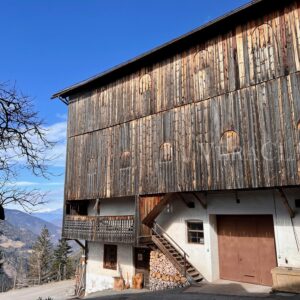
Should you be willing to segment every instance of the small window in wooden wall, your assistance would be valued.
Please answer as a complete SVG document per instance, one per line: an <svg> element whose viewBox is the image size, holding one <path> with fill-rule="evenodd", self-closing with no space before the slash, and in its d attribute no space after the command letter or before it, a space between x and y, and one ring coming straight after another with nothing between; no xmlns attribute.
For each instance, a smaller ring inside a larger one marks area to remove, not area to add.
<svg viewBox="0 0 300 300"><path fill-rule="evenodd" d="M173 154L172 147L171 143L165 142L167 143L163 143L160 147L160 162L171 162L173 159Z"/></svg>
<svg viewBox="0 0 300 300"><path fill-rule="evenodd" d="M121 155L121 160L120 165L121 169L125 169L131 167L131 155L129 151L124 151Z"/></svg>
<svg viewBox="0 0 300 300"><path fill-rule="evenodd" d="M238 133L233 130L227 130L229 131L225 131L222 136L220 142L220 153L223 154L228 154L235 153L240 151L240 143Z"/></svg>
<svg viewBox="0 0 300 300"><path fill-rule="evenodd" d="M117 245L110 245L104 244L104 253L103 268L115 270L117 270Z"/></svg>
<svg viewBox="0 0 300 300"><path fill-rule="evenodd" d="M252 51L253 61L254 75L257 83L265 80L269 80L276 77L276 67L279 62L278 59L277 42L273 30L271 26L267 24L263 24L254 29L252 36Z"/></svg>
<svg viewBox="0 0 300 300"><path fill-rule="evenodd" d="M151 80L151 76L148 74L144 74L140 79L139 86L139 90L141 95L142 95L148 92L149 91L150 93L152 83Z"/></svg>
<svg viewBox="0 0 300 300"><path fill-rule="evenodd" d="M194 67L195 75L194 74L195 81L194 79L195 85L195 96L196 100L199 100L204 98L208 96L210 93L211 82L210 77L211 76L210 71L211 71L209 57L209 52L206 50L202 50L197 53L194 58L194 63L195 69Z"/></svg>

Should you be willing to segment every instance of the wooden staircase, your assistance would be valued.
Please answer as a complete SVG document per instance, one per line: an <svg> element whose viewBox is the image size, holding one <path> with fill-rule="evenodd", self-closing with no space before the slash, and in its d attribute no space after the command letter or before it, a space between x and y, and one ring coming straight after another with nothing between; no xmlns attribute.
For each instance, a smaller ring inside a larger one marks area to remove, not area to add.
<svg viewBox="0 0 300 300"><path fill-rule="evenodd" d="M165 231L156 223L154 223L152 231L152 241L158 248L172 263L180 272L184 276L186 277L191 284L196 284L201 282L204 278L202 275L187 259L188 255Z"/></svg>

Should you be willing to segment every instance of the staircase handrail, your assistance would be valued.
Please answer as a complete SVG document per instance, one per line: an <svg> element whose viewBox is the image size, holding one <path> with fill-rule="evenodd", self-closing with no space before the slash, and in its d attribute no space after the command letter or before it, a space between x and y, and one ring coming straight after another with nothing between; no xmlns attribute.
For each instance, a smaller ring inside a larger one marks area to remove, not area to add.
<svg viewBox="0 0 300 300"><path fill-rule="evenodd" d="M175 244L176 247L179 248L180 251L184 253L182 254L186 257L190 257L189 256L175 240L157 223L155 222L154 221L153 226L154 224L153 229L156 234L159 234L155 228L156 227L160 228L159 229L163 234L164 235L168 238L171 243Z"/></svg>

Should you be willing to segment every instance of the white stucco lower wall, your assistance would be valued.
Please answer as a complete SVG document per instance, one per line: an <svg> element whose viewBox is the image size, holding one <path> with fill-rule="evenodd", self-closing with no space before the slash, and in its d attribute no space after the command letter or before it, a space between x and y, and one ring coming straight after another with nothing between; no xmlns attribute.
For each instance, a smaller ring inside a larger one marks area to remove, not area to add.
<svg viewBox="0 0 300 300"><path fill-rule="evenodd" d="M218 242L217 231L216 215L235 215L268 214L273 215L277 260L279 266L293 267L300 268L300 253L297 244L297 238L300 243L300 209L295 209L295 199L300 198L300 189L284 189L290 205L296 211L296 215L293 220L294 228L293 228L289 214L281 199L278 191L274 190L253 191L229 192L220 192L210 193L205 197L207 201L207 209L203 208L191 195L189 199L195 203L195 208L189 208L180 200L175 200L171 205L171 214L165 210L156 220L167 232L188 254L191 262L204 276L207 280L212 281L219 278ZM204 235L205 241L204 245L196 244L188 244L187 239L186 220L201 220L204 224ZM239 198L239 203L235 200Z"/></svg>
<svg viewBox="0 0 300 300"><path fill-rule="evenodd" d="M130 283L134 272L133 249L132 245L121 244L117 244L117 257L118 265L117 270L112 270L103 268L104 243L96 242L88 242L88 254L86 272L86 294L106 289L112 288L113 286L114 277L122 275L126 280L128 275ZM125 197L127 198L122 198L100 199L100 212L99 216L111 216L134 215L135 211L135 197ZM88 212L89 215L97 215L97 210L95 207L96 200L89 205Z"/></svg>
<svg viewBox="0 0 300 300"><path fill-rule="evenodd" d="M131 279L134 274L133 249L132 245L124 245L118 244L117 253L118 265L117 270L112 270L103 268L104 243L96 242L88 242L88 256L86 270L86 294L111 288L113 287L113 277L117 277L121 275L126 279L129 278L131 284Z"/></svg>
<svg viewBox="0 0 300 300"><path fill-rule="evenodd" d="M135 213L135 198L133 197L122 197L118 198L114 198L100 199L100 204L99 202L100 208L100 212L99 216L113 216L130 215L134 215ZM91 201L89 206L88 209L88 215L97 215L97 211L95 207L95 205L96 201Z"/></svg>
<svg viewBox="0 0 300 300"><path fill-rule="evenodd" d="M203 197L207 202L207 209L204 209L196 199L191 196L184 195L195 203L195 208L188 208L182 200L178 199L171 203L171 209L169 213L166 208L156 220L167 232L188 254L188 258L195 267L200 271L207 280L212 281L219 278L219 258L218 254L217 215L235 215L268 214L273 216L275 240L276 245L277 263L280 266L300 268L300 253L298 248L297 241L300 242L300 209L295 208L295 199L300 198L300 189L292 188L284 190L290 205L296 212L296 216L293 220L294 228L292 225L291 219L278 191L274 190L249 191L229 192L219 192L209 193ZM103 243L95 242L89 242L89 250L87 263L86 286L86 292L89 293L113 287L113 276L120 276L120 271L125 279L128 275L130 281L134 272L133 249L132 245L118 245L118 270L103 269ZM104 216L111 215L133 215L135 210L135 203L134 198L120 198L118 199L109 199L101 200L100 205L100 215ZM187 233L186 220L199 220L203 221L204 227L204 244L191 244L187 242ZM93 202L89 208L89 215L96 215Z"/></svg>

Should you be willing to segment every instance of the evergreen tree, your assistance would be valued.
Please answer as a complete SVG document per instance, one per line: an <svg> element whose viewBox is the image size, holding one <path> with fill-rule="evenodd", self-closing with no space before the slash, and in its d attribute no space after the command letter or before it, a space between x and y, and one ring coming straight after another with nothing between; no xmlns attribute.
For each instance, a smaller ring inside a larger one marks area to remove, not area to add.
<svg viewBox="0 0 300 300"><path fill-rule="evenodd" d="M45 226L42 230L40 235L37 240L33 246L31 255L29 261L29 265L30 269L29 272L29 276L33 279L37 279L37 283L40 284L48 281L51 276L51 269L53 258L53 247L50 239L50 235L48 230Z"/></svg>
<svg viewBox="0 0 300 300"><path fill-rule="evenodd" d="M69 256L72 252L71 247L65 239L60 239L56 248L54 251L54 256L52 268L52 271L54 275L57 280L62 280L69 279L73 274L73 267L71 259Z"/></svg>

